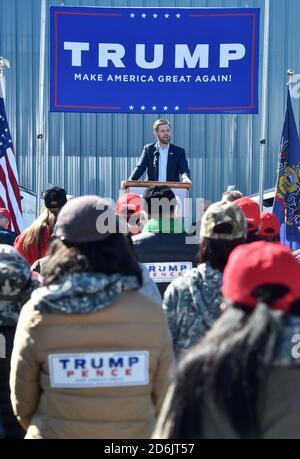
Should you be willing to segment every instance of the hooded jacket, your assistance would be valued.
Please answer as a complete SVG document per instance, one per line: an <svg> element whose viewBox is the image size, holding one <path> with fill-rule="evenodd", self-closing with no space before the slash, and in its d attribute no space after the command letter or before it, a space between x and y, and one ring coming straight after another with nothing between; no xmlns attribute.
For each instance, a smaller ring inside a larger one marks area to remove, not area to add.
<svg viewBox="0 0 300 459"><path fill-rule="evenodd" d="M169 383L169 372L172 362L172 349L170 336L161 306L134 290L138 287L134 277L85 273L72 273L65 276L51 285L37 290L22 311L17 329L11 364L11 394L14 411L21 423L28 428L26 438L149 438Z"/></svg>
<svg viewBox="0 0 300 459"><path fill-rule="evenodd" d="M149 272L145 265L141 263L139 265L142 272L143 284L141 288L140 286L139 292L151 298L160 304L162 303L162 298L158 289L156 285L149 275ZM31 270L43 276L43 272L49 258L49 256L44 257L38 260L31 266Z"/></svg>
<svg viewBox="0 0 300 459"><path fill-rule="evenodd" d="M11 439L24 438L25 433L17 421L13 413L10 398L9 380L10 368L10 360L16 327L20 312L23 304L27 302L36 283L31 277L30 268L27 262L22 258L18 254L13 248L9 248L5 245L1 245L0 266L0 432L2 429L4 438Z"/></svg>

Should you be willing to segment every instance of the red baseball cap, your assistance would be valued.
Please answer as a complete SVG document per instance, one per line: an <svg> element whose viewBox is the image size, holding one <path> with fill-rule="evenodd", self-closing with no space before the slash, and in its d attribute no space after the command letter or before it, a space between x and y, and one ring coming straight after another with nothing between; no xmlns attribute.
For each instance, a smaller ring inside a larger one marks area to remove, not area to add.
<svg viewBox="0 0 300 459"><path fill-rule="evenodd" d="M0 216L2 216L6 218L10 223L11 221L11 216L10 212L6 209L4 208L0 208Z"/></svg>
<svg viewBox="0 0 300 459"><path fill-rule="evenodd" d="M280 224L278 219L274 213L270 212L262 212L260 215L260 219L259 234L264 237L272 236L276 236L280 234Z"/></svg>
<svg viewBox="0 0 300 459"><path fill-rule="evenodd" d="M224 273L222 290L224 298L239 303L255 308L257 301L252 292L257 288L267 284L276 284L285 286L289 288L289 292L284 296L274 302L271 308L289 312L290 306L296 299L300 299L300 263L294 257L289 249L282 244L259 241L251 244L238 246L230 255Z"/></svg>
<svg viewBox="0 0 300 459"><path fill-rule="evenodd" d="M258 204L254 201L251 199L247 197L243 197L239 199L238 199L233 202L233 204L239 206L242 210L244 214L248 224L248 231L254 231L258 229L259 228L260 220L260 208Z"/></svg>
<svg viewBox="0 0 300 459"><path fill-rule="evenodd" d="M119 197L119 198L116 204L115 211L116 215L129 216L134 216L139 215L142 209L142 197L134 193L126 193Z"/></svg>

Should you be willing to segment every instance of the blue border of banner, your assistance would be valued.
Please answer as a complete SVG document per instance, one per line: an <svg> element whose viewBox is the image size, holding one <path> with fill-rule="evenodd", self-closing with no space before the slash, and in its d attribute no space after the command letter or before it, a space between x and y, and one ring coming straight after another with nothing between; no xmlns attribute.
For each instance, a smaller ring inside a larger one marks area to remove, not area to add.
<svg viewBox="0 0 300 459"><path fill-rule="evenodd" d="M203 106L188 104L188 106L178 112L176 108L166 107L161 113L201 114L216 113L227 113L254 114L258 113L259 104L258 95L259 50L259 29L260 9L256 8L185 8L143 7L113 7L109 8L105 7L50 7L51 15L51 67L50 92L50 111L77 112L116 113L154 114L152 110L138 111L132 111L119 105L95 105L65 104L58 97L60 80L59 79L58 50L59 35L58 18L59 15L79 15L84 16L89 15L94 16L113 17L111 16L119 17L130 11L138 12L150 10L164 11L190 11L189 16L196 19L207 16L213 17L246 16L252 17L252 39L251 60L252 58L251 71L250 105L232 106Z"/></svg>

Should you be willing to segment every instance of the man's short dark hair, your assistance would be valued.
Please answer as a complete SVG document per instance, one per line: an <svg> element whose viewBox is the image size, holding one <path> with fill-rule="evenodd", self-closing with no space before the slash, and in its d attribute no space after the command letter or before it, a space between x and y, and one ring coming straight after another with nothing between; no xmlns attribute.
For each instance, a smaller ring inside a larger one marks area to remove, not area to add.
<svg viewBox="0 0 300 459"><path fill-rule="evenodd" d="M174 193L170 187L163 185L156 185L148 188L144 191L143 198L143 206L145 211L151 216L171 216L174 214L176 205L176 198Z"/></svg>

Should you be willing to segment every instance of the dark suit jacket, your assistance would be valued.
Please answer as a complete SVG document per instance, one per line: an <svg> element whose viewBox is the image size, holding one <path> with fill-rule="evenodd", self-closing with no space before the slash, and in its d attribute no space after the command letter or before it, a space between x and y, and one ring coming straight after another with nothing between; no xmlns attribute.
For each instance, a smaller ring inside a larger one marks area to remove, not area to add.
<svg viewBox="0 0 300 459"><path fill-rule="evenodd" d="M157 263L176 262L191 262L195 268L197 261L198 244L186 244L186 238L191 235L184 233L171 234L165 233L154 233L142 232L142 233L133 237L132 239L138 259L142 263L149 263L153 262ZM162 298L169 283L162 282L156 284L162 296Z"/></svg>
<svg viewBox="0 0 300 459"><path fill-rule="evenodd" d="M185 174L190 178L190 172L186 158L184 149L174 145L170 143L169 149L167 167L167 181L176 182L180 182L180 175ZM143 174L147 169L148 179L150 181L158 181L158 167L157 170L154 166L154 153L160 149L156 143L146 145L136 167L130 176L128 180L138 180Z"/></svg>

